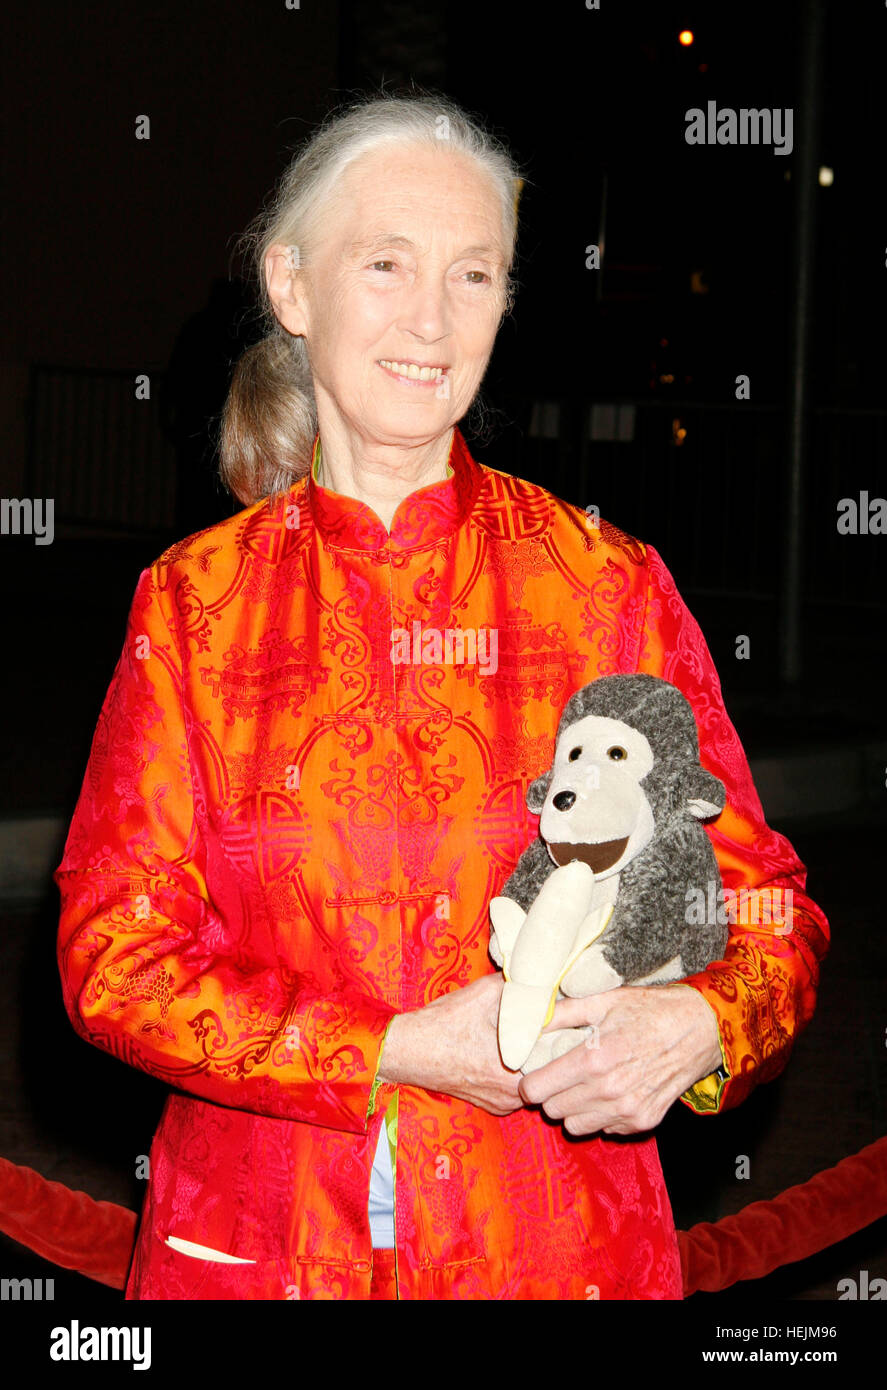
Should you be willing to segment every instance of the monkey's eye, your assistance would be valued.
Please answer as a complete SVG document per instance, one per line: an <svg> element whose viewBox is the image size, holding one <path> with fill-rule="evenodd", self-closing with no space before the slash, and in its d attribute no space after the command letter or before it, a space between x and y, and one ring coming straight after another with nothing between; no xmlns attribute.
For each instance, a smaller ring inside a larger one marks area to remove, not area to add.
<svg viewBox="0 0 887 1390"><path fill-rule="evenodd" d="M607 750L607 757L614 761L620 761L625 759L628 755L626 750L620 746L613 746Z"/></svg>
<svg viewBox="0 0 887 1390"><path fill-rule="evenodd" d="M582 747L577 747L572 749L568 756L570 761L574 761L580 757L582 753Z"/></svg>

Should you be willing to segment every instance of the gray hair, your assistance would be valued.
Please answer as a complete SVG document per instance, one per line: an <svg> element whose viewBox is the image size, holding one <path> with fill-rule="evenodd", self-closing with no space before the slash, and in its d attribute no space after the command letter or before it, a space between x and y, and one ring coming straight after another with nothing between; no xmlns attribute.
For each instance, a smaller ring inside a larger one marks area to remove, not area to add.
<svg viewBox="0 0 887 1390"><path fill-rule="evenodd" d="M524 178L505 146L478 121L445 97L425 93L408 97L383 95L363 98L327 117L285 169L268 203L240 239L240 248L250 259L253 279L257 282L264 336L244 353L236 365L222 417L220 445L220 472L228 488L247 505L286 489L308 472L318 422L306 340L288 333L275 316L265 280L265 261L269 248L276 243L298 247L301 259L310 248L323 212L348 166L383 145L424 143L440 149L443 141L455 152L470 156L490 179L500 199L507 258L503 314L510 310L514 296L513 267L517 229L517 200Z"/></svg>

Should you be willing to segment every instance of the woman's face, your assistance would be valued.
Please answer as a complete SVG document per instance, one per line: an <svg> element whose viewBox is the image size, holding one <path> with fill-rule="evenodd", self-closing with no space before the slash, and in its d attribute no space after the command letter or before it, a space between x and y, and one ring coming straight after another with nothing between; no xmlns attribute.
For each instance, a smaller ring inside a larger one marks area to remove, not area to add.
<svg viewBox="0 0 887 1390"><path fill-rule="evenodd" d="M306 338L322 430L342 428L371 445L410 446L438 438L465 414L483 378L504 307L507 249L504 243L500 203L493 186L471 159L448 149L439 150L417 145L374 151L348 168L320 224L313 256L291 276L281 247L272 248L268 261L271 299L284 327ZM407 378L403 371L411 365L443 370L427 379Z"/></svg>

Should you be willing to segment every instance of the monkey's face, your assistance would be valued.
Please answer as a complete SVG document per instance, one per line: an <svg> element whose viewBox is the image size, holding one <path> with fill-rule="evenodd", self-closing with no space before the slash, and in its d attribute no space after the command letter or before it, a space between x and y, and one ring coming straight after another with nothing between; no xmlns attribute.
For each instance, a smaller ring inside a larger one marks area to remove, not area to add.
<svg viewBox="0 0 887 1390"><path fill-rule="evenodd" d="M620 720L589 715L569 726L558 739L550 783L541 812L540 833L555 864L562 865L579 858L588 863L598 878L617 873L649 843L654 833L654 816L640 781L652 769L655 759L646 737Z"/></svg>

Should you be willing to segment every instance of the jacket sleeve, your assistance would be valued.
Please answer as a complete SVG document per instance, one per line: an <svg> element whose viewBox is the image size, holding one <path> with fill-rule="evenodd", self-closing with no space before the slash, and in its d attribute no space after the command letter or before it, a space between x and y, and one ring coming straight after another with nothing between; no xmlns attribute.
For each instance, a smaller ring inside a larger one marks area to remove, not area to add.
<svg viewBox="0 0 887 1390"><path fill-rule="evenodd" d="M728 801L722 814L706 825L719 865L729 911L729 937L724 958L684 981L702 995L717 1016L723 1066L680 1097L697 1113L718 1112L738 1105L755 1085L775 1078L786 1065L795 1038L814 1012L820 964L829 947L829 926L823 912L805 893L806 871L787 839L767 826L742 745L725 709L719 679L702 632L677 591L674 580L655 549L647 545L648 585L637 669L668 679L688 697L697 719L701 763L723 781Z"/></svg>
<svg viewBox="0 0 887 1390"><path fill-rule="evenodd" d="M61 896L58 956L65 1008L77 1033L96 1046L188 1093L223 1105L363 1134L375 1103L386 1104L394 1087L375 1081L383 1039L395 1010L351 988L332 994L320 991L310 975L279 960L271 944L243 940L230 911L221 914L208 892L200 788L192 776L190 741L201 731L186 705L175 617L166 615L156 567L142 573L130 612L125 644L102 708L84 781L55 880Z"/></svg>

